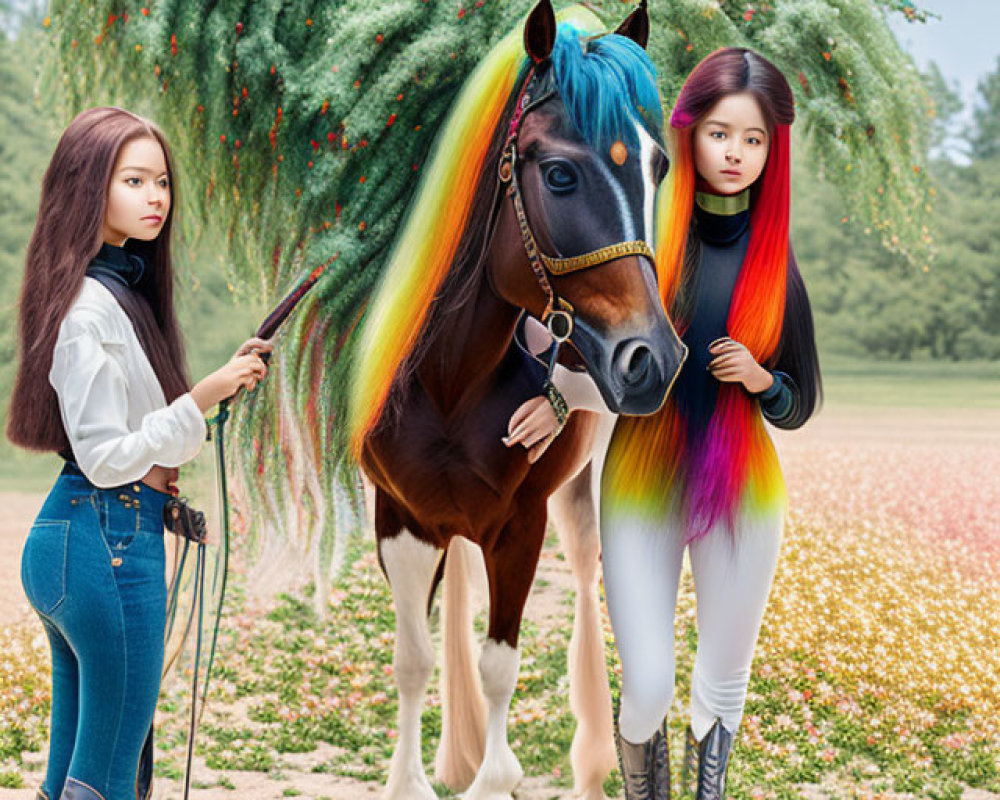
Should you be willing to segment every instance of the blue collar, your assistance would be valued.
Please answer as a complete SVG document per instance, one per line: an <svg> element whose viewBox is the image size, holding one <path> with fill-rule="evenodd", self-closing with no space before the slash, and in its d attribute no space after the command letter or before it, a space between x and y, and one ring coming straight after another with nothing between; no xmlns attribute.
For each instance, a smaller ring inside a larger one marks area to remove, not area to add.
<svg viewBox="0 0 1000 800"><path fill-rule="evenodd" d="M93 277L103 275L114 279L129 287L134 288L141 282L145 271L145 263L141 257L120 247L104 243L87 268L87 274Z"/></svg>

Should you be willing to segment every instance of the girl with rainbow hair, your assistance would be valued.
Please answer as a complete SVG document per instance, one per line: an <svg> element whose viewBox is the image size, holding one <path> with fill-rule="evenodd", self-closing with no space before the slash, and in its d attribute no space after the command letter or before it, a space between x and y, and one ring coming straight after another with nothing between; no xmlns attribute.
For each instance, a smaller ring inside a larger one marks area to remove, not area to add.
<svg viewBox="0 0 1000 800"><path fill-rule="evenodd" d="M600 507L602 555L606 597L624 674L617 730L626 799L670 797L666 715L674 694L674 615L684 550L689 553L697 600L698 649L692 679L690 724L684 768L686 788L700 800L722 800L732 739L742 718L754 650L776 565L786 506L786 493L778 459L763 420L785 429L800 427L815 411L821 390L812 318L806 291L789 244L789 145L795 105L788 82L774 65L750 50L728 47L705 57L686 80L671 117L672 164L657 203L657 274L662 301L690 353L663 409L649 417L620 417L615 427L603 470ZM546 398L532 398L512 416L508 444L523 444L536 459L559 429ZM581 391L581 381L560 368L553 378L572 408L595 409L594 392Z"/></svg>

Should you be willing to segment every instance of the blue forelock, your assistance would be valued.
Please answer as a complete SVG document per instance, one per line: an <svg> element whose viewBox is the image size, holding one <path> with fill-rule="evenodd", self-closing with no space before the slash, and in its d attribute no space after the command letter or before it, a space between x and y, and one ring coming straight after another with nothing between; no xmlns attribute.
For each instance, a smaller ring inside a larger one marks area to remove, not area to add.
<svg viewBox="0 0 1000 800"><path fill-rule="evenodd" d="M634 122L640 122L657 141L663 141L663 112L657 86L656 69L645 50L629 38L614 33L587 41L587 36L571 25L560 24L552 55L554 76L564 103L577 129L592 146L603 148L618 140L636 145Z"/></svg>

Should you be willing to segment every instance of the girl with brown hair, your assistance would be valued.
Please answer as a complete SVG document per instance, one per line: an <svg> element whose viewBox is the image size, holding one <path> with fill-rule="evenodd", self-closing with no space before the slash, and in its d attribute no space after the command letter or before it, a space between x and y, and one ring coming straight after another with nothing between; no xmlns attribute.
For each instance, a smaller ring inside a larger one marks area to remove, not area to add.
<svg viewBox="0 0 1000 800"><path fill-rule="evenodd" d="M206 435L204 412L242 388L252 391L268 370L258 354L272 349L266 340L248 339L229 362L190 388L174 307L170 246L175 197L169 151L162 133L149 121L119 108L95 108L80 113L63 133L44 177L39 212L27 255L19 306L19 368L6 429L10 441L27 449L56 452L66 461L29 534L22 558L22 583L50 641L53 673L49 760L39 800L145 800L151 791L151 729L163 666L166 598L162 508L176 488L177 468L194 457Z"/></svg>

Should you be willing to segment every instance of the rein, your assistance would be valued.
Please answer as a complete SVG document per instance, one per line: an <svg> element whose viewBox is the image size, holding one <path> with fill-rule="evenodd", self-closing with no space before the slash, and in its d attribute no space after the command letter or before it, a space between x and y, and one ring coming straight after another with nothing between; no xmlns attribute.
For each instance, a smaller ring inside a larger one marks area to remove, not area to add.
<svg viewBox="0 0 1000 800"><path fill-rule="evenodd" d="M226 398L219 403L217 413L207 421L208 431L207 440L213 440L212 427L216 428L214 436L217 459L217 481L223 533L222 542L221 584L201 695L200 712L198 700L199 672L203 645L204 587L206 572L206 544L204 540L197 542L194 583L194 597L186 625L185 638L197 615L196 642L193 667L191 712L188 733L188 743L183 798L189 800L189 796L196 731L207 702L208 687L215 656L227 583L230 546L230 515L225 458L225 424L230 416L229 408L233 398ZM305 279L295 286L271 312L256 331L256 338L270 339L304 296L316 283L323 273L338 256L334 254L326 263L314 268ZM180 563L171 586L168 608L168 629L172 627L177 606L178 582L191 541L186 539ZM264 353L259 356L267 363L271 354Z"/></svg>

